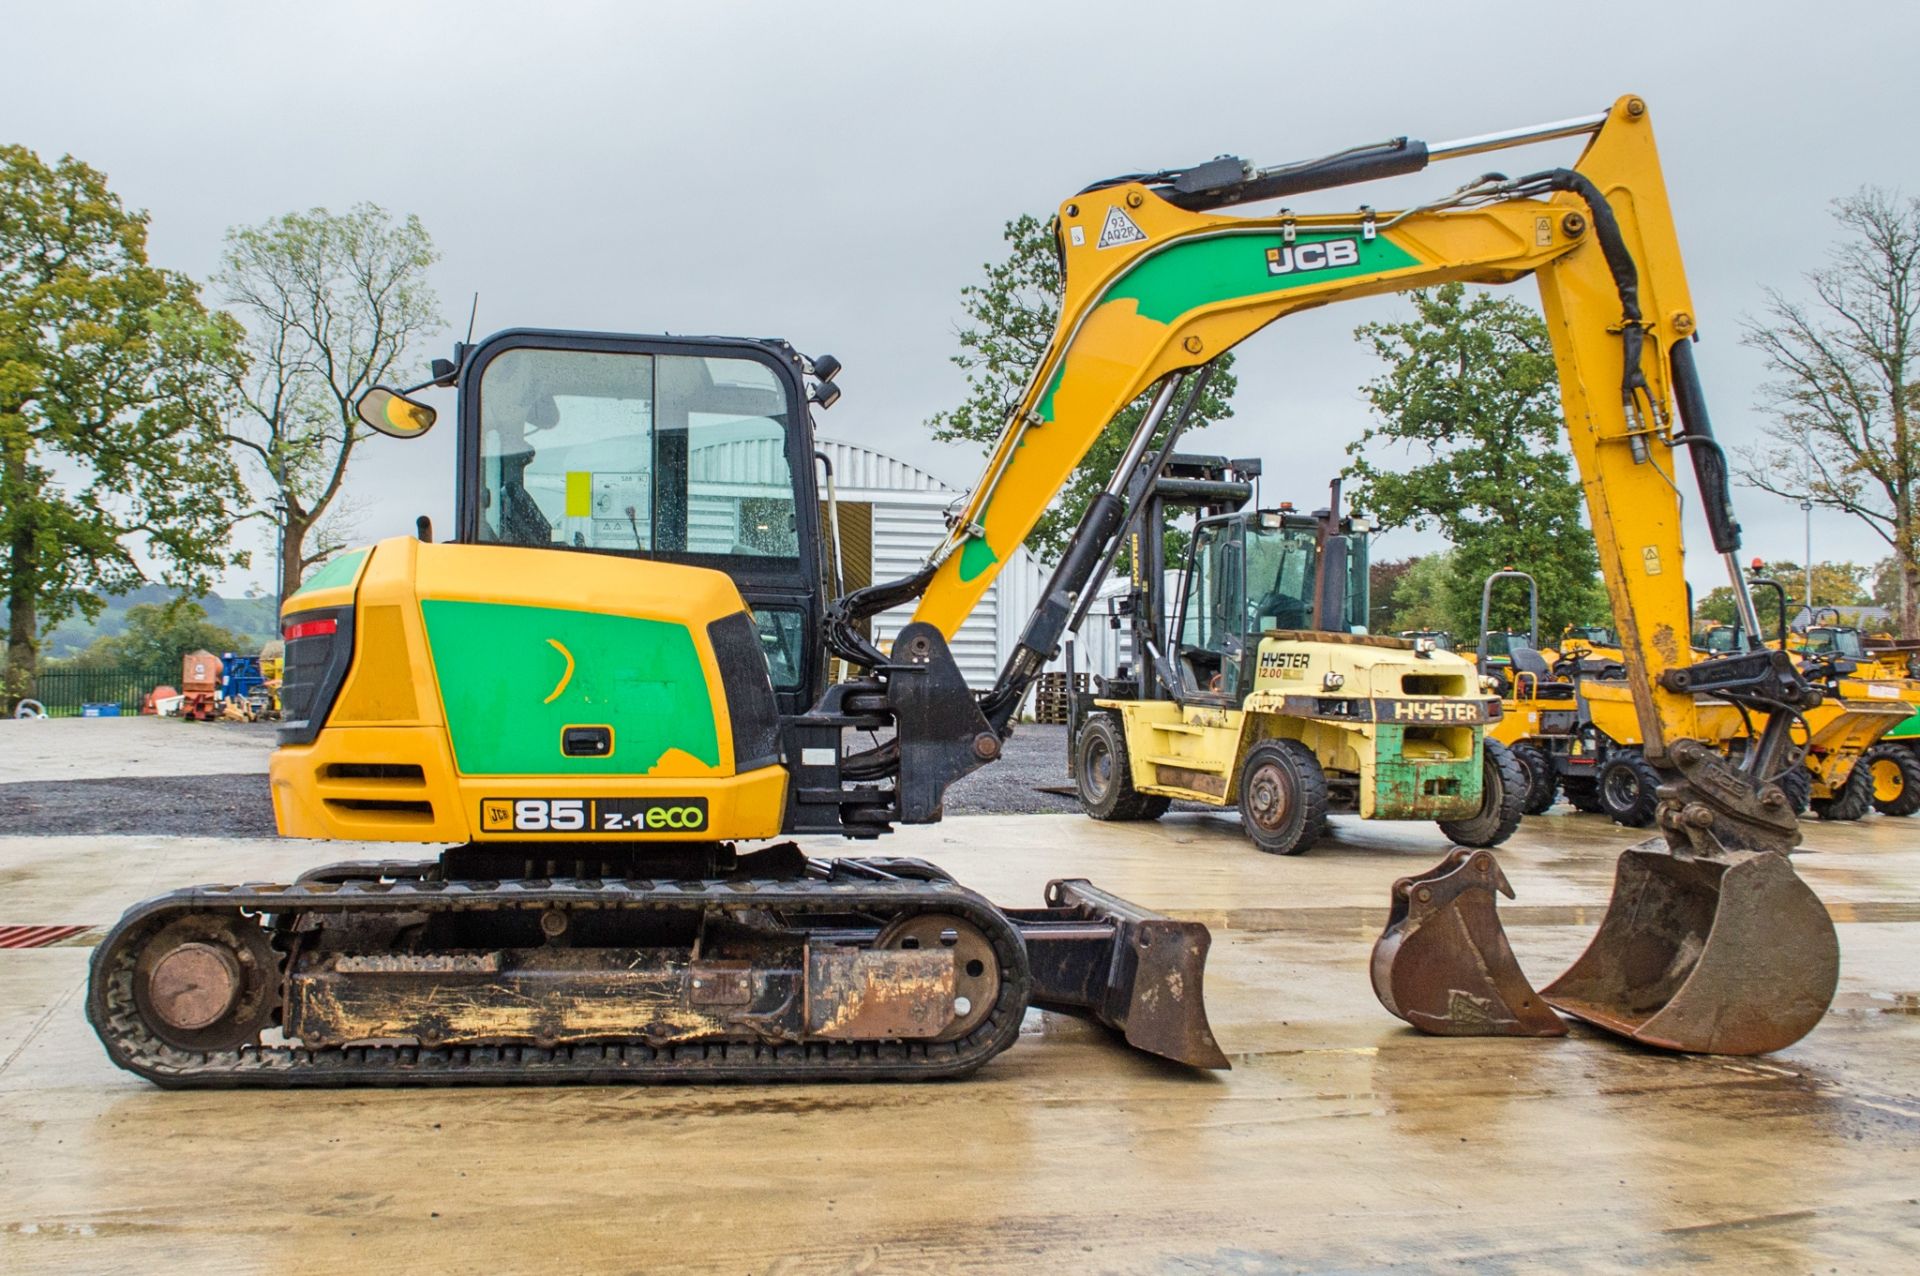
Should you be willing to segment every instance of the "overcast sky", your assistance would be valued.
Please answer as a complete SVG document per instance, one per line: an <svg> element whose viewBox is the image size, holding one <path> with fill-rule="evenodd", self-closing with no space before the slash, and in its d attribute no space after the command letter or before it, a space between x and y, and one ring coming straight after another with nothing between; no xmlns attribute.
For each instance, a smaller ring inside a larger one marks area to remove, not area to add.
<svg viewBox="0 0 1920 1276"><path fill-rule="evenodd" d="M967 487L980 455L930 443L921 423L961 393L952 355L960 289L1001 253L1001 224L1023 210L1045 215L1092 178L1236 153L1265 165L1402 134L1433 142L1603 110L1621 92L1645 96L1659 133L1704 342L1697 349L1718 431L1733 445L1755 437L1762 366L1737 338L1768 284L1793 292L1832 240L1826 202L1869 182L1920 194L1915 132L1920 6L1758 3L1640 6L1363 4L829 4L85 4L11 7L2 137L99 166L129 206L150 210L155 260L205 280L215 269L224 229L294 209L369 201L422 216L444 257L433 274L449 327L421 362L461 335L476 290L480 334L514 325L779 336L844 360L843 401L820 420L822 433L884 449ZM1316 500L1368 418L1357 387L1378 369L1351 337L1357 323L1407 313L1404 300L1383 299L1292 317L1242 346L1235 420L1193 438L1208 450L1267 458L1266 500ZM357 454L350 484L363 539L409 532L416 512L450 520L452 430L409 445L382 441ZM1490 165L1482 156L1388 183L1292 200L1299 212L1402 204L1446 190ZM1748 490L1738 496L1751 554L1803 557L1798 508ZM1879 559L1884 546L1858 522L1815 514L1814 558ZM1578 143L1560 143L1491 160L1512 173L1575 157ZM1690 577L1703 587L1717 580L1703 527L1692 519ZM1432 548L1433 539L1398 532L1375 547L1381 558ZM262 579L265 554L226 590Z"/></svg>

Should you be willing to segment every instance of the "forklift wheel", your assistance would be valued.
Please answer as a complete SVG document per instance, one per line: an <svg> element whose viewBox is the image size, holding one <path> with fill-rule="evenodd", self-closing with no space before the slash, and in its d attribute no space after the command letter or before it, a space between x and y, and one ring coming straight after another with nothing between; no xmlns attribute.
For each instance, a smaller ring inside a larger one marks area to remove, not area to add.
<svg viewBox="0 0 1920 1276"><path fill-rule="evenodd" d="M1088 718L1076 739L1075 774L1079 797L1086 812L1096 820L1131 821L1158 819L1170 806L1169 798L1138 793L1132 786L1129 761L1121 727L1110 714L1096 713Z"/></svg>
<svg viewBox="0 0 1920 1276"><path fill-rule="evenodd" d="M1482 804L1477 814L1466 820L1437 822L1443 833L1460 845L1481 848L1496 846L1507 840L1519 826L1527 796L1527 781L1523 767L1506 746L1491 738L1483 742L1484 771Z"/></svg>
<svg viewBox="0 0 1920 1276"><path fill-rule="evenodd" d="M1328 789L1322 768L1312 751L1296 740L1268 740L1251 749L1242 770L1239 787L1239 807L1246 833L1259 850L1272 854L1298 854L1308 849L1325 831Z"/></svg>

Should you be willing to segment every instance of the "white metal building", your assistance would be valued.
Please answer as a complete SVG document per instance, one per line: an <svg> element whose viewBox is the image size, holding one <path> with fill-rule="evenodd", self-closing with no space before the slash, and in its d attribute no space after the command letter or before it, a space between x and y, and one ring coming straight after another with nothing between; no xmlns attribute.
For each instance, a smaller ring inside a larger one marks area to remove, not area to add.
<svg viewBox="0 0 1920 1276"><path fill-rule="evenodd" d="M867 447L830 439L817 439L817 446L832 462L838 504L843 564L848 588L897 579L917 571L945 534L947 513L964 493L916 466ZM782 439L745 429L735 432L711 429L689 459L689 545L725 550L744 537L743 515L755 497L778 499L787 484ZM992 684L1039 599L1052 567L1036 562L1023 546L1010 559L952 641L956 661L971 686L983 688ZM1078 645L1078 669L1109 674L1124 656L1107 625L1105 605L1096 602ZM888 643L912 616L909 605L875 616L873 637ZM1064 657L1049 668L1064 669Z"/></svg>
<svg viewBox="0 0 1920 1276"><path fill-rule="evenodd" d="M831 459L839 506L845 567L849 586L896 579L917 570L946 533L945 513L964 493L917 467L869 448L836 440L820 439L816 444ZM955 658L970 685L980 689L992 684L1040 594L1048 573L1022 547L1011 558L952 641ZM911 617L912 607L903 607L875 616L874 638L888 642Z"/></svg>

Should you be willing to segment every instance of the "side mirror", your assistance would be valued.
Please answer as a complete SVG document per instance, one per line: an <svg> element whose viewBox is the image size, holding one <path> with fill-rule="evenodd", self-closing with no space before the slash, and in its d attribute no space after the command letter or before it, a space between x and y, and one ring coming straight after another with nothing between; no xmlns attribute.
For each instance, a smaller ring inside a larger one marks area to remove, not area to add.
<svg viewBox="0 0 1920 1276"><path fill-rule="evenodd" d="M363 395L356 407L357 414L363 422L379 433L398 439L410 439L424 434L436 421L435 409L409 399L385 387L376 386Z"/></svg>

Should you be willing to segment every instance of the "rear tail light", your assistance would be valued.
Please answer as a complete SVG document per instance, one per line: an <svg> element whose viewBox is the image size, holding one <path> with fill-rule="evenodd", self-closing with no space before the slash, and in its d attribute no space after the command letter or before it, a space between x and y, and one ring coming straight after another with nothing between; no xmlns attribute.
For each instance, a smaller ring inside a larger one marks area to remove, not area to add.
<svg viewBox="0 0 1920 1276"><path fill-rule="evenodd" d="M304 620L288 625L283 632L284 639L289 642L303 638L334 635L337 630L337 620L332 617Z"/></svg>

